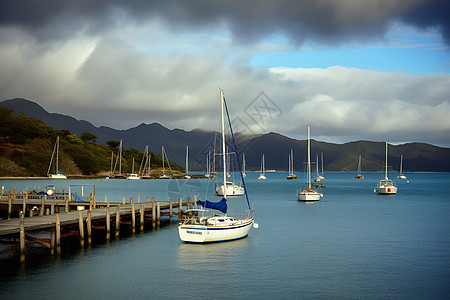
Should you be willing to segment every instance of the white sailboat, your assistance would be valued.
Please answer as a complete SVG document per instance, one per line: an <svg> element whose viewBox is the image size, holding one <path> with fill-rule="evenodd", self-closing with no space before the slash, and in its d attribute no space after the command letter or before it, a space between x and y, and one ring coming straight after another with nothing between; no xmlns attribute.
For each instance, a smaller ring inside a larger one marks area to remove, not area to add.
<svg viewBox="0 0 450 300"><path fill-rule="evenodd" d="M187 179L191 179L191 176L187 174L189 174L188 161L188 145L186 148L186 163L185 161L186 168L185 166L186 173L184 177Z"/></svg>
<svg viewBox="0 0 450 300"><path fill-rule="evenodd" d="M121 166L122 168L122 157L123 147L122 140L120 140L119 148L118 150L117 159L115 163L113 172L114 174L114 178L123 178L124 176L121 171L122 171ZM119 164L119 167L118 174L115 174L115 169L116 171L117 164Z"/></svg>
<svg viewBox="0 0 450 300"><path fill-rule="evenodd" d="M290 152L289 159L289 173L286 179L289 180L297 180L297 176L294 173L293 153L293 150L292 147Z"/></svg>
<svg viewBox="0 0 450 300"><path fill-rule="evenodd" d="M229 196L243 196L245 192L244 186L240 185L239 185L232 181L229 180L224 183L219 184L216 188L216 195L219 196L224 196L225 194ZM229 173L230 165L230 161L226 160L227 163L224 168L226 175L226 177L231 177L231 174ZM225 154L227 158L230 153L228 151L228 147L226 148L226 152Z"/></svg>
<svg viewBox="0 0 450 300"><path fill-rule="evenodd" d="M397 192L397 188L394 183L393 181L388 179L387 175L388 161L387 163L388 155L388 144L386 141L386 155L385 162L386 162L385 169L385 178L381 180L377 186L376 191L379 194L396 194Z"/></svg>
<svg viewBox="0 0 450 300"><path fill-rule="evenodd" d="M308 158L307 165L307 178L306 187L307 188L302 191L297 190L297 194L299 202L300 201L311 202L320 201L320 199L324 195L321 193L321 189L319 185L312 185L311 182L311 169L310 148L310 128L308 125L308 149L307 160Z"/></svg>
<svg viewBox="0 0 450 300"><path fill-rule="evenodd" d="M48 170L47 174L49 178L54 179L67 179L67 177L60 171L59 170L59 135L56 140L54 148ZM55 167L55 174L50 174L50 172L52 165L53 159L55 155L56 152Z"/></svg>
<svg viewBox="0 0 450 300"><path fill-rule="evenodd" d="M359 156L358 164L357 175L354 177L352 178L357 179L364 179L364 177L361 173L361 153Z"/></svg>
<svg viewBox="0 0 450 300"><path fill-rule="evenodd" d="M165 174L165 158L167 158L167 155L164 150L164 146L162 146L162 157L161 155L162 161L162 175L159 176L160 179L171 179L171 176ZM170 165L168 159L167 160L169 167L171 175L172 173L170 167Z"/></svg>
<svg viewBox="0 0 450 300"><path fill-rule="evenodd" d="M205 176L206 178L210 178L211 176L210 158L210 151L208 151L208 155L206 157L206 172Z"/></svg>
<svg viewBox="0 0 450 300"><path fill-rule="evenodd" d="M128 175L130 176L127 177L127 180L134 180L141 179L139 175L134 172L134 163L135 161L133 156L132 165L132 173Z"/></svg>
<svg viewBox="0 0 450 300"><path fill-rule="evenodd" d="M323 164L324 164L323 159L323 152L321 152L321 174L318 175L319 179L325 179L324 175Z"/></svg>
<svg viewBox="0 0 450 300"><path fill-rule="evenodd" d="M319 182L321 181L321 177L319 173L318 162L318 154L316 154L316 175L314 179L315 182Z"/></svg>
<svg viewBox="0 0 450 300"><path fill-rule="evenodd" d="M242 176L245 177L246 177L246 164L245 157L245 153L243 153L243 169Z"/></svg>
<svg viewBox="0 0 450 300"><path fill-rule="evenodd" d="M138 174L141 178L142 179L149 179L153 178L150 176L150 168L151 156L148 150L148 144L145 148L143 156L141 162Z"/></svg>
<svg viewBox="0 0 450 300"><path fill-rule="evenodd" d="M259 175L258 179L260 180L264 180L266 179L265 172L265 163L264 154L262 154L261 163L260 175Z"/></svg>
<svg viewBox="0 0 450 300"><path fill-rule="evenodd" d="M248 209L242 217L234 217L227 214L228 207L227 202L227 189L224 189L224 194L221 202L199 201L195 203L195 209L187 210L184 215L180 220L178 228L180 239L185 242L202 243L228 241L243 238L247 236L252 226L256 228L258 227L253 218L253 210L247 198ZM223 186L226 186L226 155L225 140L224 117L224 106L226 103L221 89L220 93L222 122L222 142L223 176ZM208 208L221 211L223 215L218 215L212 211L206 210ZM198 209L197 204L204 208ZM237 148L236 150L236 158L237 156Z"/></svg>
<svg viewBox="0 0 450 300"><path fill-rule="evenodd" d="M400 179L404 179L408 178L402 173L402 168L403 154L401 154L400 170L399 175L396 177Z"/></svg>

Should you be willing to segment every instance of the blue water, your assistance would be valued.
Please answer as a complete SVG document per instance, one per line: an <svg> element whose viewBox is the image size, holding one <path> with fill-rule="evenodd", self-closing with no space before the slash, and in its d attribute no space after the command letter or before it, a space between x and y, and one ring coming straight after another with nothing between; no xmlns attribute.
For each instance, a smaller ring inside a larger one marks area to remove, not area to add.
<svg viewBox="0 0 450 300"><path fill-rule="evenodd" d="M301 174L298 181L286 181L286 173L267 173L267 181L257 181L258 173L248 173L247 187L255 209L255 218L260 228L251 230L247 238L232 242L202 245L182 243L178 237L176 224L164 225L160 230L150 230L106 243L101 243L85 249L63 249L61 257L51 256L46 249L35 255L27 253L27 263L21 265L16 254L2 255L0 261L0 295L2 299L35 298L93 299L119 298L228 299L290 299L294 298L313 299L450 299L450 174L407 173L408 180L396 180L399 190L396 196L377 195L372 191L384 174L367 172L365 180L355 180L352 173L326 173L324 196L319 203L304 203L297 201L296 191L304 180ZM96 184L97 202L107 196L109 201L121 201L123 197L137 199L137 191L141 189L141 200L155 195L158 200L175 199L184 194L201 193L208 180L137 181L115 180L70 180L65 181L52 181L59 189L68 188L68 184ZM45 187L50 180L1 180L4 189ZM230 199L230 206L237 205L240 199Z"/></svg>

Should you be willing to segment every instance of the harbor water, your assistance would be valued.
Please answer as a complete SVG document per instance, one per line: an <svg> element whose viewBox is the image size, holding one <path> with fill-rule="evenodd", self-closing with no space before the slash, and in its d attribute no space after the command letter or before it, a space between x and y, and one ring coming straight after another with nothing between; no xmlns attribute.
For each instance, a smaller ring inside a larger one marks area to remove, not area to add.
<svg viewBox="0 0 450 300"><path fill-rule="evenodd" d="M304 203L297 200L296 192L304 183L304 176L298 172L299 180L286 180L287 172L266 173L267 180L257 180L258 173L248 172L246 182L250 201L255 207L254 217L260 228L251 230L247 238L230 242L207 244L188 244L180 241L176 223L164 223L159 230L148 230L81 249L76 247L63 247L61 256L51 255L49 250L38 246L27 246L26 263L20 264L17 251L0 253L0 299L122 299L127 298L180 299L450 299L450 174L420 173L405 173L407 180L395 179L399 194L388 196L378 195L373 192L384 173L366 173L363 180L353 179L354 173L325 173L323 197L319 203ZM196 195L202 198L207 185L213 184L207 179L171 180L42 180L1 180L0 184L6 190L41 189L50 184L67 191L69 185L95 185L97 201L103 201L105 196L112 202L139 198L137 191L141 191L141 200L154 196L159 200ZM230 208L246 201L242 198L229 198Z"/></svg>

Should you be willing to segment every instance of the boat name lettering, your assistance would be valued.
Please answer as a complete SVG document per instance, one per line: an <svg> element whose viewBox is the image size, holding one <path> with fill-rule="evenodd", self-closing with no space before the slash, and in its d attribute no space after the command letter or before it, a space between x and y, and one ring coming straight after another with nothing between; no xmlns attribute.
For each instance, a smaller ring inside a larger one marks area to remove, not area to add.
<svg viewBox="0 0 450 300"><path fill-rule="evenodd" d="M187 230L186 232L189 234L193 234L202 235L202 232L201 231L197 231Z"/></svg>

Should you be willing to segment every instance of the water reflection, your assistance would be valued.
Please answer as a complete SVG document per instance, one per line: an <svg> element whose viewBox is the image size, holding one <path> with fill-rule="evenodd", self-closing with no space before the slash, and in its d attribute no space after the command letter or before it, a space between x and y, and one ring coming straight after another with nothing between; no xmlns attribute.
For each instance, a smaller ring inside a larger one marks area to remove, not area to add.
<svg viewBox="0 0 450 300"><path fill-rule="evenodd" d="M178 255L177 259L178 263L178 268L182 270L198 271L207 270L211 271L224 269L223 268L224 263L233 265L242 259L240 255L247 251L251 239L247 238L243 238L243 239L227 242L204 244L183 243L178 246Z"/></svg>

